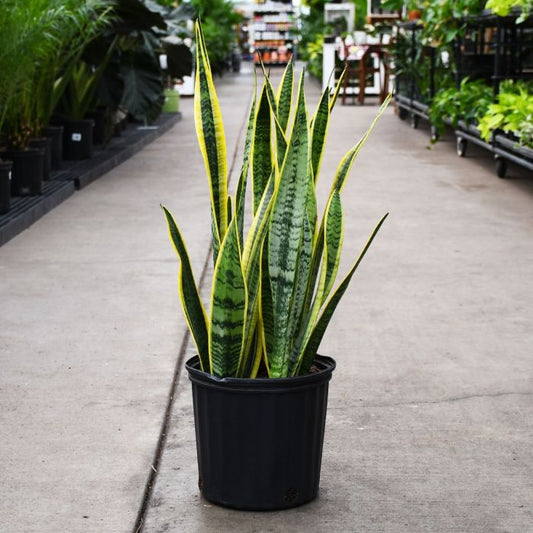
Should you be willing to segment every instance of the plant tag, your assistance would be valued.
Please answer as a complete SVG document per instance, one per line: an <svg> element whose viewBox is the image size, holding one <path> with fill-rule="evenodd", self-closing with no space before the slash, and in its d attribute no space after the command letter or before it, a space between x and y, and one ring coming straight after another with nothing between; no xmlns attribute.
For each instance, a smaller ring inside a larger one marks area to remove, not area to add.
<svg viewBox="0 0 533 533"><path fill-rule="evenodd" d="M82 140L82 134L80 133L73 133L71 137L72 141L79 142Z"/></svg>

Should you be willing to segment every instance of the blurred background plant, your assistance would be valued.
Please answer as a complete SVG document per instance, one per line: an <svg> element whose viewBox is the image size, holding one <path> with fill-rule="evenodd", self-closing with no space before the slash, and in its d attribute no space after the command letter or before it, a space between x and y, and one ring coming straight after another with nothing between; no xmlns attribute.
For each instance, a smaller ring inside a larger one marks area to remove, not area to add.
<svg viewBox="0 0 533 533"><path fill-rule="evenodd" d="M99 0L84 3L77 0L4 0L0 7L0 85L2 89L0 99L0 128L4 135L4 144L13 149L27 148L30 138L42 135L42 130L48 123L56 105L66 87L65 81L72 72L77 61L87 43L108 23L111 10L109 1Z"/></svg>
<svg viewBox="0 0 533 533"><path fill-rule="evenodd" d="M195 10L197 18L201 21L212 70L215 74L221 74L226 70L228 62L237 46L236 26L245 19L242 14L235 11L234 4L229 0L191 0L191 4Z"/></svg>
<svg viewBox="0 0 533 533"><path fill-rule="evenodd" d="M522 80L518 81L506 80L501 83L496 102L490 104L479 119L478 128L483 139L489 141L493 133L500 131L506 134L521 146L533 148L533 82Z"/></svg>
<svg viewBox="0 0 533 533"><path fill-rule="evenodd" d="M429 113L431 124L435 126L440 133L444 132L445 122L449 122L455 129L460 119L468 125L476 126L479 120L486 112L489 106L494 100L494 94L493 87L488 85L482 80L478 80L472 81L468 78L464 78L461 82L459 88L454 86L437 92L429 108Z"/></svg>
<svg viewBox="0 0 533 533"><path fill-rule="evenodd" d="M150 0L14 0L2 0L0 6L0 147L25 150L31 138L40 136L52 119L81 118L98 107L106 109L110 121L128 115L139 121L151 121L158 117L164 100L163 92L166 78L179 79L192 72L191 36L190 27L196 11L192 4L184 2L181 6L166 5ZM160 60L162 54L168 56L164 70Z"/></svg>

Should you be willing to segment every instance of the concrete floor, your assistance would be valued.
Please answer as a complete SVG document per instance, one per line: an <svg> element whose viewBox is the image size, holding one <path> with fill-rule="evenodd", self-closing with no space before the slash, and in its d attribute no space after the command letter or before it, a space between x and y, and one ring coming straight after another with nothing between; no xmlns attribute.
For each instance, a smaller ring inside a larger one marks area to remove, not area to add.
<svg viewBox="0 0 533 533"><path fill-rule="evenodd" d="M382 213L391 213L342 302L320 350L338 362L331 384L320 496L315 502L289 511L262 514L232 511L209 504L198 494L195 447L189 384L177 354L193 355L193 345L183 345L186 330L177 298L177 264L158 203L164 203L173 211L185 234L198 277L205 262L209 228L206 180L194 133L192 99L182 99L183 119L175 128L131 159L65 202L0 249L1 298L0 409L2 480L0 487L0 530L8 532L132 532L152 466L169 393L174 397L168 434L144 524L144 532L450 532L533 532L533 276L533 179L525 171L511 165L506 181L498 179L488 155L472 147L464 160L456 157L454 140L448 137L429 150L428 131L411 129L389 110L358 158L342 197L346 213L345 246L341 271L345 271ZM321 190L326 191L339 160L367 128L377 109L371 99L365 106L337 106L322 167ZM251 75L228 75L218 82L231 162L239 150L250 97ZM317 85L308 82L309 101L318 100ZM176 364L180 373L176 390L170 391Z"/></svg>

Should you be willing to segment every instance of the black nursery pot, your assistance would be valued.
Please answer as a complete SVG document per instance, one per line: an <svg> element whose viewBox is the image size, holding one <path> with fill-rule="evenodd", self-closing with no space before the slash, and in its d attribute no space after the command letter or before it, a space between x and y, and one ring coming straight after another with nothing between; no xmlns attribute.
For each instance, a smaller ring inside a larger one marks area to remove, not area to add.
<svg viewBox="0 0 533 533"><path fill-rule="evenodd" d="M59 126L50 126L46 127L45 131L45 135L51 139L51 169L54 170L61 169L63 160L63 126L57 125Z"/></svg>
<svg viewBox="0 0 533 533"><path fill-rule="evenodd" d="M48 137L41 137L37 138L30 139L29 144L30 147L42 150L44 155L43 166L43 180L50 180L51 165L52 149L52 139Z"/></svg>
<svg viewBox="0 0 533 533"><path fill-rule="evenodd" d="M11 183L11 171L12 165L11 161L2 161L0 158L0 214L4 214L8 212L10 208L10 201L11 195L10 191Z"/></svg>
<svg viewBox="0 0 533 533"><path fill-rule="evenodd" d="M198 357L194 357L185 363L192 385L199 474L199 487L205 498L214 503L238 509L264 511L291 508L313 500L318 494L329 381L335 366L334 359L318 355L315 360L316 371L303 376L275 379L217 378L201 371Z"/></svg>
<svg viewBox="0 0 533 533"><path fill-rule="evenodd" d="M106 129L107 125L106 120L106 108L98 108L98 109L91 111L86 114L86 118L93 120L94 124L92 141L94 145L98 145L105 144L106 140Z"/></svg>
<svg viewBox="0 0 533 533"><path fill-rule="evenodd" d="M44 151L40 149L32 148L33 149L10 151L5 152L5 158L12 161L11 196L40 195L43 191L42 186L44 162Z"/></svg>
<svg viewBox="0 0 533 533"><path fill-rule="evenodd" d="M77 121L68 121L63 124L64 129L63 134L63 157L67 160L79 160L91 158L93 154L93 133L94 121L90 118Z"/></svg>

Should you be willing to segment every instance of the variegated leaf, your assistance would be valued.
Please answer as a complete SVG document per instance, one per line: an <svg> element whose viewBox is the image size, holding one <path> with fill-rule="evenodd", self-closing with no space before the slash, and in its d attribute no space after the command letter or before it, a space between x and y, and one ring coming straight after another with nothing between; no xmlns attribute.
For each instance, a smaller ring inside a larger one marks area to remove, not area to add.
<svg viewBox="0 0 533 533"><path fill-rule="evenodd" d="M270 103L272 112L274 116L274 122L276 134L276 160L279 168L281 168L286 154L287 142L285 131L280 122L278 116L278 106L270 80L262 64L261 63L265 80L265 85L269 103Z"/></svg>
<svg viewBox="0 0 533 533"><path fill-rule="evenodd" d="M343 158L338 166L332 187L332 191L336 189L340 191L343 189L347 175L352 166L354 161L362 147L365 143L380 117L383 115L391 99L391 95L389 95L380 107L376 116L371 125L361 139Z"/></svg>
<svg viewBox="0 0 533 533"><path fill-rule="evenodd" d="M242 261L242 267L246 282L248 297L248 302L245 333L243 344L243 355L239 371L239 375L246 375L246 368L249 367L249 358L252 352L251 349L255 326L256 326L259 312L261 272L261 253L268 228L269 215L271 210L275 179L273 173L265 189L264 194L256 214L252 222L244 247Z"/></svg>
<svg viewBox="0 0 533 533"><path fill-rule="evenodd" d="M227 230L227 175L226 144L221 114L205 46L205 42L198 22L196 28L197 45L196 50L196 68L194 110L196 130L200 147L204 160L210 188L213 221L213 249L217 250Z"/></svg>
<svg viewBox="0 0 533 533"><path fill-rule="evenodd" d="M253 212L255 215L263 194L264 190L272 171L273 163L273 158L271 145L271 110L267 94L266 84L265 82L259 100L253 135L252 156L252 179L253 201Z"/></svg>
<svg viewBox="0 0 533 533"><path fill-rule="evenodd" d="M328 290L328 285L332 285L335 279L340 255L340 248L342 241L342 209L340 201L340 195L338 191L334 191L334 193L331 197L326 208L324 239L326 244L323 248L324 256L321 262L321 270L319 282L316 290L311 308L306 311L305 319L296 344L296 349L291 353L296 354L296 360L299 360L308 342L317 321L323 303L327 296ZM297 371L297 362L292 368L292 372ZM311 269L310 275L317 275Z"/></svg>
<svg viewBox="0 0 533 533"><path fill-rule="evenodd" d="M247 185L250 162L250 155L252 146L255 123L256 97L255 83L254 86L253 98L248 120L248 124L245 139L243 154L243 161L241 166L241 170L236 193L236 213L240 242L243 242L244 215L245 211L245 202Z"/></svg>
<svg viewBox="0 0 533 533"><path fill-rule="evenodd" d="M273 348L275 332L274 329L274 324L272 294L268 269L268 232L261 253L261 282L260 287L261 293L259 321L260 333L262 336L262 344L267 355L270 354ZM265 363L268 365L268 361Z"/></svg>
<svg viewBox="0 0 533 533"><path fill-rule="evenodd" d="M309 278L311 263L312 250L313 246L311 228L306 215L302 231L300 250L298 257L298 268L294 286L290 312L288 334L291 340L289 349L290 353L288 373L292 374L298 362L298 357L299 353L298 349L294 349L295 339L298 339L300 331L306 327L302 323L302 319L306 313L306 309L304 309L305 299Z"/></svg>
<svg viewBox="0 0 533 533"><path fill-rule="evenodd" d="M209 333L209 351L211 366L211 373L218 377L232 376L236 375L242 352L243 337L247 305L247 295L244 277L241 267L241 257L236 220L234 219L230 224L225 238L222 244L215 267L211 296L211 315Z"/></svg>
<svg viewBox="0 0 533 533"><path fill-rule="evenodd" d="M355 272L378 232L382 225L388 215L388 212L378 223L356 261L344 279L337 288L328 301L311 335L307 344L302 352L298 371L299 375L308 373L319 347L328 325L339 302L346 290Z"/></svg>
<svg viewBox="0 0 533 533"><path fill-rule="evenodd" d="M333 94L330 99L330 112L331 112L335 105L337 101L341 88L343 85L347 67L345 67L342 72L338 80L334 90Z"/></svg>
<svg viewBox="0 0 533 533"><path fill-rule="evenodd" d="M163 206L162 206L167 222L170 237L176 251L180 260L179 278L178 279L181 302L185 317L197 349L202 371L210 372L208 341L208 331L207 318L204 307L200 299L199 293L192 269L188 253L181 234L170 212Z"/></svg>
<svg viewBox="0 0 533 533"><path fill-rule="evenodd" d="M326 263L325 265L326 269L324 291L322 300L324 301L331 289L336 277L340 260L343 237L343 213L339 191L335 190L331 196L327 210L325 225Z"/></svg>
<svg viewBox="0 0 533 533"><path fill-rule="evenodd" d="M289 320L291 309L293 290L298 268L298 257L301 250L301 235L306 214L306 202L309 174L309 146L307 116L302 75L300 81L298 101L294 125L276 192L269 233L268 264L272 293L274 334L272 352L268 354L272 378L288 375L288 359L291 344Z"/></svg>
<svg viewBox="0 0 533 533"><path fill-rule="evenodd" d="M326 88L322 95L312 122L311 160L315 184L317 182L323 153L326 140L328 126L330 114L329 101L329 88Z"/></svg>
<svg viewBox="0 0 533 533"><path fill-rule="evenodd" d="M294 65L292 57L286 67L282 76L276 99L277 105L277 116L282 130L286 132L290 114L292 103L294 79Z"/></svg>

